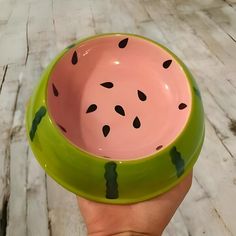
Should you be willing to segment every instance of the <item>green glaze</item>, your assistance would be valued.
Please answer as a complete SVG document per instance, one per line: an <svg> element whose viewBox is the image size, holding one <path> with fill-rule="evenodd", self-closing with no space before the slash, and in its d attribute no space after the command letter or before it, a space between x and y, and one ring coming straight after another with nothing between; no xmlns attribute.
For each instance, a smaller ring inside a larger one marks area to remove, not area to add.
<svg viewBox="0 0 236 236"><path fill-rule="evenodd" d="M198 89L195 87L193 87L193 90L196 95L201 99L201 95L199 89Z"/></svg>
<svg viewBox="0 0 236 236"><path fill-rule="evenodd" d="M76 44L77 43L74 43L72 44L67 47L66 48L66 49L70 49L74 47Z"/></svg>
<svg viewBox="0 0 236 236"><path fill-rule="evenodd" d="M181 157L181 153L176 150L178 149L174 146L171 150L170 152L171 160L174 165L176 169L177 175L177 177L180 177L184 172L185 163L183 158Z"/></svg>
<svg viewBox="0 0 236 236"><path fill-rule="evenodd" d="M45 116L46 112L46 108L43 106L42 105L36 113L32 122L32 126L31 127L29 136L30 136L31 141L33 141L35 135L37 130L37 128L40 123L42 118Z"/></svg>
<svg viewBox="0 0 236 236"><path fill-rule="evenodd" d="M136 160L108 162L106 158L98 157L80 149L65 138L53 120L50 116L49 112L45 112L44 116L40 123L38 118L34 122L35 116L41 106L47 108L47 87L50 74L54 66L69 49L69 48L64 49L49 65L42 75L40 83L31 97L27 108L26 119L26 127L29 140L33 137L37 127L37 135L30 144L35 156L41 165L50 176L60 184L70 191L88 199L100 202L115 204L125 204L137 202L152 198L167 191L178 183L190 172L200 153L204 138L204 112L202 102L199 98L198 87L190 72L180 59L169 50L163 46L156 42L137 35L122 33L114 33L90 37L77 42L75 45L81 44L82 42L99 37L106 37L118 35L122 35L126 37L130 36L142 38L170 53L173 57L180 65L185 73L188 80L192 98L191 113L183 130L172 143L152 155ZM183 170L183 162L184 164L184 173Z"/></svg>
<svg viewBox="0 0 236 236"><path fill-rule="evenodd" d="M118 191L117 176L116 168L117 164L114 162L109 162L105 164L105 174L104 176L106 180L106 198L110 199L114 199L118 198Z"/></svg>

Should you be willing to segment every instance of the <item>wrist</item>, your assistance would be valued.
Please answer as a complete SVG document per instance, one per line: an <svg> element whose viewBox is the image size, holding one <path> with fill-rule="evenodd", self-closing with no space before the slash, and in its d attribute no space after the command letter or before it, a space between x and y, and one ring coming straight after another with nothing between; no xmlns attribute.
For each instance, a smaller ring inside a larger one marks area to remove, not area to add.
<svg viewBox="0 0 236 236"><path fill-rule="evenodd" d="M122 231L124 232L110 233L108 234L104 232L94 233L88 234L88 236L146 236L151 234L139 232L133 231Z"/></svg>
<svg viewBox="0 0 236 236"><path fill-rule="evenodd" d="M161 236L163 231L162 230L160 231L156 230L155 233L148 232L144 232L133 230L125 230L123 231L118 231L120 232L114 231L108 231L110 232L105 231L93 232L89 233L88 231L88 236L155 236L153 235L157 236Z"/></svg>

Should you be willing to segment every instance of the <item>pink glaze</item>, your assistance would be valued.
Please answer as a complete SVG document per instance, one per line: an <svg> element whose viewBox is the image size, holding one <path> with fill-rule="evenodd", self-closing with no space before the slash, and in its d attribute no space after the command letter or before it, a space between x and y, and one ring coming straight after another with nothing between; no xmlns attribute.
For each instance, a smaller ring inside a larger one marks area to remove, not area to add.
<svg viewBox="0 0 236 236"><path fill-rule="evenodd" d="M112 35L110 36L101 36L84 42L70 49L57 63L52 71L47 90L49 112L54 121L61 127L61 132L73 143L80 148L90 153L103 157L118 160L138 159L152 154L170 144L182 131L190 114L191 106L191 94L185 73L176 60L167 52L157 45L139 37L120 35ZM122 106L126 116L118 114L115 110L116 105ZM133 126L134 117L138 117L141 124L139 128ZM105 82L113 82L113 87L109 88L99 85ZM147 97L145 101L139 100L138 89L145 94L141 98ZM163 68L163 61L172 60L168 68ZM127 44L123 41L123 48L119 48L119 41L129 38ZM96 111L94 105L87 111L91 104L96 104ZM110 126L110 132L106 129L105 125Z"/></svg>

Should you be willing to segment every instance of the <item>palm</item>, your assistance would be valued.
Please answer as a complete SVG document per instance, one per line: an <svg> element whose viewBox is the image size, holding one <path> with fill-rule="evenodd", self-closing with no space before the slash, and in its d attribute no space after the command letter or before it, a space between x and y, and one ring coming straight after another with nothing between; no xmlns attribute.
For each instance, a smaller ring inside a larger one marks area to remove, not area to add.
<svg viewBox="0 0 236 236"><path fill-rule="evenodd" d="M182 182L169 191L157 197L150 200L134 204L126 205L112 205L99 203L91 201L78 197L78 203L88 229L88 234L96 236L113 235L117 234L122 235L160 235L174 214L176 210L184 198L190 187L192 182L192 171Z"/></svg>

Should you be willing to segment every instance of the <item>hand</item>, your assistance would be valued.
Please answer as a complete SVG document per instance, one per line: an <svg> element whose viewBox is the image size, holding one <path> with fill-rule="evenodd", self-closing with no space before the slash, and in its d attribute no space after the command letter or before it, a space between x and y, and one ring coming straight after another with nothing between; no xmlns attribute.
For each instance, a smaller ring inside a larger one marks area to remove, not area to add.
<svg viewBox="0 0 236 236"><path fill-rule="evenodd" d="M134 204L126 205L112 205L99 203L91 201L78 197L79 206L87 227L89 236L103 236L114 235L127 236L152 235L157 236L161 235L163 231L169 222L190 188L192 181L192 170L189 175L183 179L183 181L169 191L157 197L150 200Z"/></svg>

